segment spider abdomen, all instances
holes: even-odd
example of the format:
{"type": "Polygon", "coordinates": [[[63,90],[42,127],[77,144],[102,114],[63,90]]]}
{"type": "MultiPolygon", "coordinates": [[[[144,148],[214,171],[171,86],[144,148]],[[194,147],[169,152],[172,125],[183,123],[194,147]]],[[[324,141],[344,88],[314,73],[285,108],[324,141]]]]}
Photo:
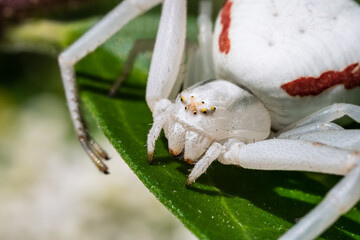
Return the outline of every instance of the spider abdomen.
{"type": "Polygon", "coordinates": [[[218,78],[236,81],[250,89],[266,106],[270,110],[273,128],[280,128],[297,120],[319,109],[337,102],[360,104],[360,72],[360,8],[358,4],[349,0],[337,0],[332,2],[303,0],[299,1],[265,0],[232,0],[226,2],[217,20],[213,40],[213,51],[216,74],[218,78]],[[223,38],[227,39],[227,51],[222,50],[223,38]]]}

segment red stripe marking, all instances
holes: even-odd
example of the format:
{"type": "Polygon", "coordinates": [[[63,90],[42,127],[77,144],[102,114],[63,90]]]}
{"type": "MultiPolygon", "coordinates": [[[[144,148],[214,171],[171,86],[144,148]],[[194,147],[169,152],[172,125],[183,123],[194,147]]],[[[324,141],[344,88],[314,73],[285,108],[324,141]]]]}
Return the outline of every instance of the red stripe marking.
{"type": "Polygon", "coordinates": [[[329,71],[322,73],[318,78],[312,77],[301,77],[295,80],[285,84],[281,85],[281,88],[286,91],[289,95],[294,96],[315,96],[321,93],[327,89],[336,85],[343,84],[346,89],[351,89],[360,86],[360,67],[359,63],[355,63],[350,65],[341,71],[329,71]]]}
{"type": "Polygon", "coordinates": [[[230,50],[230,47],[229,30],[231,19],[231,9],[233,2],[231,1],[226,1],[223,7],[221,14],[221,23],[223,26],[221,34],[220,32],[219,41],[219,46],[220,52],[225,52],[225,54],[228,54],[230,50]]]}

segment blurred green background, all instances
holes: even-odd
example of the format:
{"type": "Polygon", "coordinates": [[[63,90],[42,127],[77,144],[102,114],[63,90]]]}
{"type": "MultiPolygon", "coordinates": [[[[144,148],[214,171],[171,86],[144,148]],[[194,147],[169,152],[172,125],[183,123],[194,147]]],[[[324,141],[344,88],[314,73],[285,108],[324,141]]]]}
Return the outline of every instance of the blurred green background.
{"type": "MultiPolygon", "coordinates": [[[[132,172],[102,135],[98,131],[96,136],[110,153],[112,159],[109,163],[112,175],[103,176],[93,165],[83,151],[74,134],[67,110],[56,57],[59,51],[75,39],[118,2],[113,0],[99,1],[84,0],[70,1],[56,1],[52,0],[24,1],[20,0],[8,1],[0,0],[1,43],[0,50],[0,239],[178,239],[193,239],[193,235],[155,199],[132,172]],[[45,33],[42,23],[49,20],[60,21],[62,26],[69,22],[72,26],[63,28],[53,28],[48,34],[50,38],[44,41],[32,37],[45,33]],[[65,28],[63,35],[53,31],[65,28]]],[[[92,127],[92,131],[97,132],[96,127],[92,127]]]]}

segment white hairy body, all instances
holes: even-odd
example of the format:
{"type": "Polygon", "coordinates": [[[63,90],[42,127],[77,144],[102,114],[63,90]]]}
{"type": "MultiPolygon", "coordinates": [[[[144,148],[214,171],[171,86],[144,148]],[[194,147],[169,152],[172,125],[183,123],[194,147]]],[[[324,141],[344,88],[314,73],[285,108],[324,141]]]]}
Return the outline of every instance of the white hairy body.
{"type": "MultiPolygon", "coordinates": [[[[168,139],[170,153],[175,155],[184,154],[184,160],[195,165],[186,183],[191,185],[216,159],[224,164],[232,164],[252,169],[313,171],[346,176],[328,194],[322,202],[293,228],[284,235],[282,239],[311,239],[319,235],[341,215],[350,209],[360,198],[360,130],[345,130],[331,121],[346,115],[360,123],[360,107],[352,104],[359,104],[360,88],[358,84],[360,77],[360,8],[355,2],[348,0],[325,1],[293,0],[237,0],[227,1],[216,22],[213,35],[210,18],[211,4],[202,1],[199,18],[199,47],[190,62],[185,84],[198,84],[187,88],[172,102],[168,98],[177,82],[185,48],[186,0],[165,0],[147,84],[146,99],[153,114],[154,123],[148,135],[147,145],[149,162],[153,159],[156,140],[163,128],[168,139]],[[272,139],[268,139],[271,127],[277,131],[272,139]],[[304,91],[308,88],[304,82],[316,86],[310,92],[304,91]],[[203,82],[211,77],[219,80],[203,82]],[[227,43],[221,44],[220,38],[227,43]],[[345,81],[353,81],[350,85],[345,81]]],[[[86,132],[79,110],[73,65],[88,52],[93,50],[130,20],[160,2],[160,0],[129,0],[120,4],[98,24],[62,54],[59,58],[66,94],[75,129],[84,148],[102,172],[107,172],[107,167],[101,162],[108,157],[86,132]]]]}
{"type": "Polygon", "coordinates": [[[276,1],[242,0],[233,2],[231,9],[231,21],[229,31],[229,38],[231,42],[231,48],[228,54],[220,53],[217,41],[222,29],[221,19],[218,17],[215,25],[213,50],[216,76],[220,79],[229,79],[240,83],[245,86],[264,103],[270,111],[273,128],[280,129],[316,111],[333,103],[347,103],[360,104],[360,88],[345,89],[343,85],[338,85],[316,96],[300,97],[291,96],[281,89],[281,85],[301,77],[318,77],[323,73],[331,70],[336,71],[341,71],[350,65],[360,61],[360,9],[357,3],[350,1],[337,0],[329,2],[305,0],[301,1],[276,1]]]}

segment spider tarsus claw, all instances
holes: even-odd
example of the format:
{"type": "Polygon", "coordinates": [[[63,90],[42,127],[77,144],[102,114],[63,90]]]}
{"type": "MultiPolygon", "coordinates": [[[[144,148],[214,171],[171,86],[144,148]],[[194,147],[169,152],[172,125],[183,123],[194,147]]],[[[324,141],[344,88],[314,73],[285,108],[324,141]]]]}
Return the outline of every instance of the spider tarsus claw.
{"type": "Polygon", "coordinates": [[[107,175],[108,173],[109,175],[109,171],[107,166],[100,161],[96,161],[98,162],[94,162],[95,164],[102,173],[107,175]]]}
{"type": "Polygon", "coordinates": [[[151,165],[153,161],[154,154],[155,153],[151,152],[147,154],[147,160],[148,164],[150,164],[151,165]]]}
{"type": "Polygon", "coordinates": [[[191,186],[194,182],[195,181],[191,180],[188,178],[185,183],[185,185],[187,188],[191,187],[191,186]]]}
{"type": "Polygon", "coordinates": [[[88,136],[86,139],[86,140],[94,151],[95,151],[97,155],[105,160],[109,160],[110,158],[106,152],[99,146],[91,136],[88,136]]]}
{"type": "Polygon", "coordinates": [[[110,160],[110,157],[104,152],[99,153],[101,152],[97,152],[99,156],[105,160],[110,160]]]}
{"type": "Polygon", "coordinates": [[[88,155],[93,162],[100,171],[105,174],[109,174],[108,168],[103,162],[103,160],[107,160],[110,159],[109,157],[103,149],[88,135],[86,136],[79,136],[79,139],[81,144],[88,155]]]}
{"type": "Polygon", "coordinates": [[[110,91],[109,89],[108,96],[108,97],[112,97],[111,98],[115,96],[116,92],[111,89],[110,91]]]}

